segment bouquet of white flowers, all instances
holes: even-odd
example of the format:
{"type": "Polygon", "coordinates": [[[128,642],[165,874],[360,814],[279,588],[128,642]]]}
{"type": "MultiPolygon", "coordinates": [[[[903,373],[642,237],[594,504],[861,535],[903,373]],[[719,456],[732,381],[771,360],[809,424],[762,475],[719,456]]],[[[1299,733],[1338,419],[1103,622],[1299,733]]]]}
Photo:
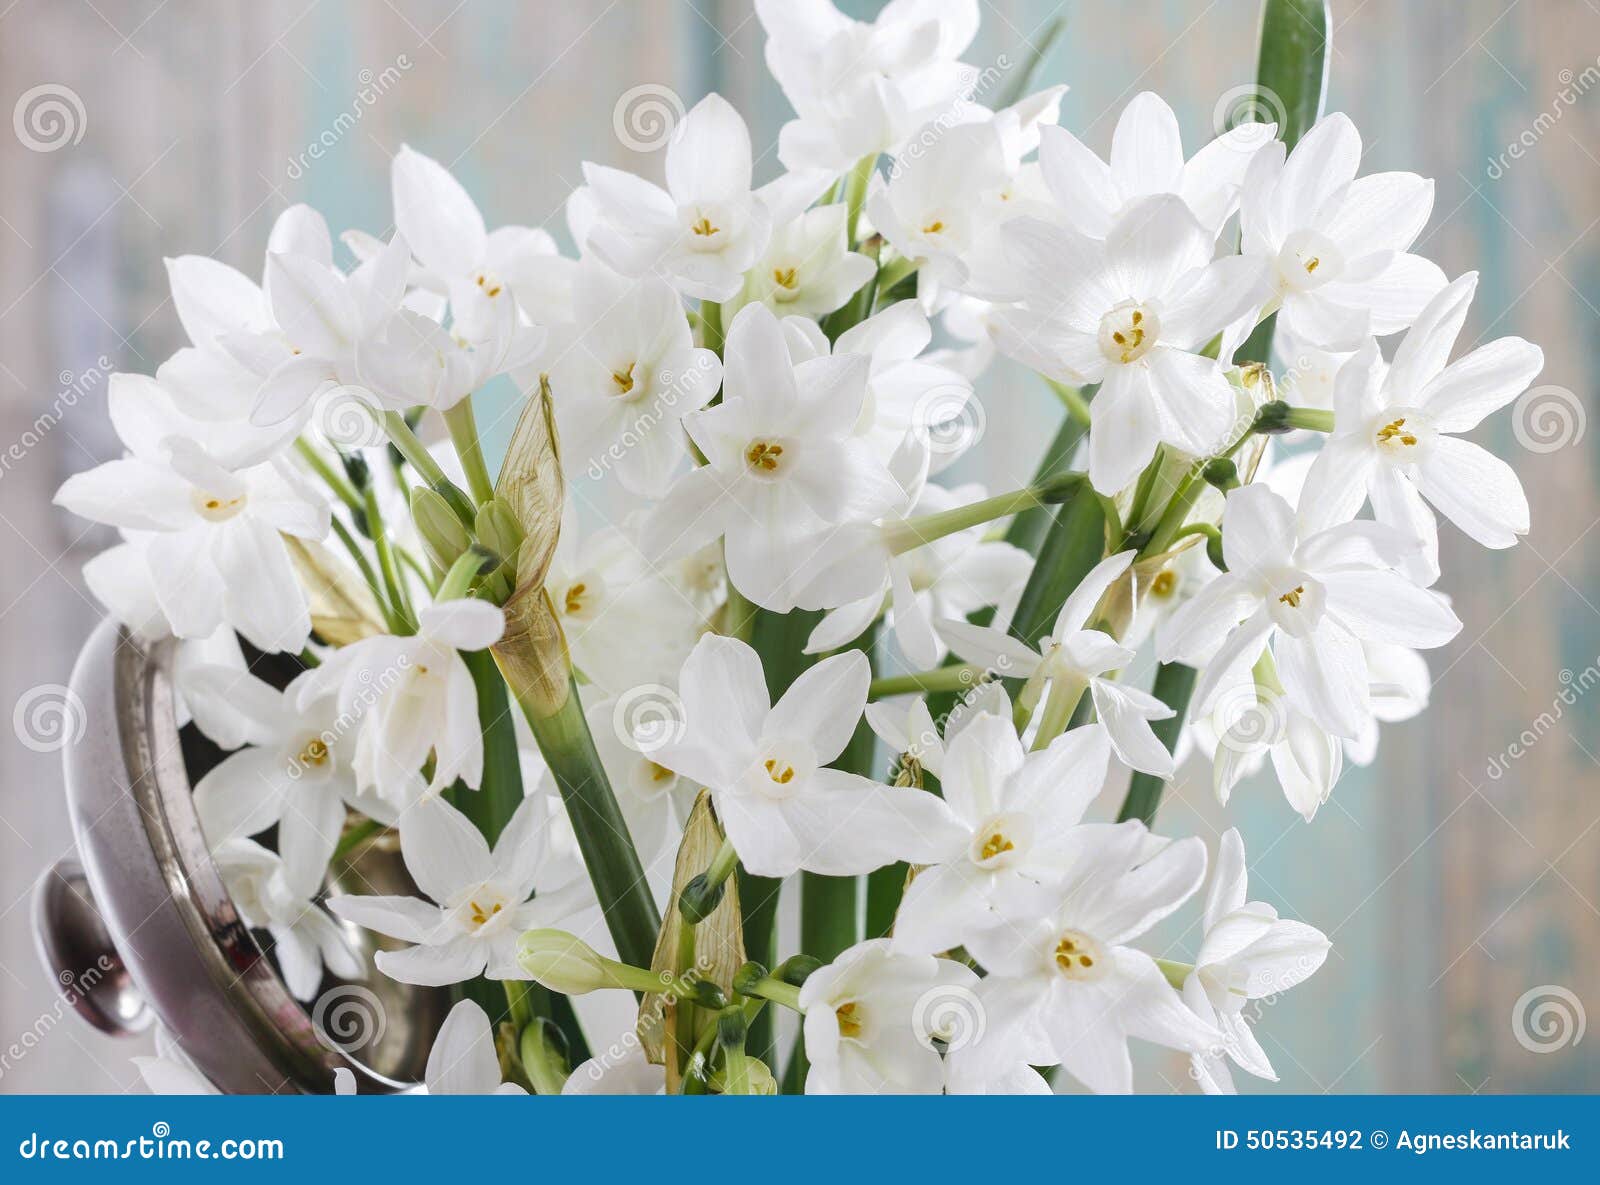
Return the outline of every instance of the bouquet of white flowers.
{"type": "Polygon", "coordinates": [[[978,28],[977,0],[895,0],[870,24],[824,4],[758,0],[769,67],[797,113],[777,141],[783,175],[758,187],[746,122],[715,93],[684,113],[665,146],[665,187],[591,163],[566,209],[578,259],[527,226],[493,229],[444,166],[408,148],[393,158],[393,236],[346,233],[344,268],[320,214],[295,205],[272,228],[261,283],[207,257],[168,260],[173,302],[190,342],[149,376],[113,375],[109,415],[128,453],[64,483],[58,503],[123,535],[84,570],[92,591],[138,640],[179,639],[178,688],[196,725],[228,753],[194,788],[198,817],[235,904],[298,997],[373,975],[456,991],[426,1074],[432,1092],[1045,1092],[1055,1068],[1092,1091],[1131,1090],[1130,1036],[1188,1053],[1203,1090],[1232,1090],[1229,1065],[1272,1079],[1246,1005],[1306,979],[1327,957],[1324,934],[1249,897],[1239,831],[1207,844],[1150,830],[1179,746],[1211,756],[1218,798],[1264,764],[1309,822],[1349,761],[1370,761],[1379,729],[1426,706],[1426,651],[1461,629],[1440,590],[1436,513],[1486,547],[1509,548],[1530,524],[1518,477],[1464,434],[1520,394],[1543,366],[1537,346],[1502,337],[1451,360],[1476,285],[1410,251],[1432,212],[1432,181],[1403,171],[1359,176],[1362,141],[1347,117],[1321,114],[1327,24],[1321,0],[1267,0],[1253,115],[1186,158],[1172,110],[1150,92],[1127,103],[1104,159],[1057,123],[1063,86],[1027,93],[1035,61],[979,70],[960,61],[978,28]],[[1033,478],[1001,494],[937,480],[983,433],[976,386],[997,353],[1022,363],[1060,396],[1063,423],[1033,478]],[[414,897],[332,892],[330,870],[382,836],[397,836],[414,897]],[[523,392],[520,418],[496,477],[480,442],[471,393],[504,374],[523,392]],[[1203,889],[1202,936],[1190,962],[1154,957],[1140,939],[1203,889]],[[584,1031],[569,1000],[598,991],[638,1009],[626,1033],[584,1031]],[[609,485],[635,510],[580,538],[578,508],[609,485]],[[256,654],[277,651],[304,669],[285,685],[251,673],[256,654]],[[392,939],[369,968],[348,940],[353,925],[392,939]],[[798,905],[798,947],[778,942],[778,903],[798,905]],[[1141,648],[1159,661],[1148,691],[1127,680],[1141,648]],[[778,1048],[775,1012],[800,1013],[797,1039],[778,1048]]]}

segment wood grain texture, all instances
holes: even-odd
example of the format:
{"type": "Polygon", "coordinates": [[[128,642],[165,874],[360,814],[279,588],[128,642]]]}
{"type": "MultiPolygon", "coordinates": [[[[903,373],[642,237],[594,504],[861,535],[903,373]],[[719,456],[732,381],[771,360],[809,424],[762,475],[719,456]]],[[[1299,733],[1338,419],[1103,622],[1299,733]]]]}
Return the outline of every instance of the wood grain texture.
{"type": "MultiPolygon", "coordinates": [[[[569,0],[565,3],[269,2],[18,0],[0,15],[0,96],[8,106],[41,82],[71,87],[86,112],[82,140],[47,153],[0,134],[0,447],[26,443],[0,473],[0,709],[42,683],[61,683],[96,613],[76,570],[109,537],[51,509],[48,499],[63,476],[115,451],[104,417],[102,354],[118,369],[149,371],[182,341],[159,260],[166,254],[208,252],[255,274],[272,217],[293,200],[317,204],[336,228],[388,229],[387,159],[404,142],[448,162],[476,196],[490,223],[544,225],[564,241],[563,204],[585,157],[660,178],[661,154],[632,150],[613,130],[618,99],[641,82],[670,88],[685,105],[718,88],[751,116],[762,180],[777,169],[772,147],[787,107],[764,73],[760,27],[741,0],[569,0]]],[[[1600,1010],[1600,721],[1587,698],[1561,705],[1562,670],[1577,678],[1600,659],[1595,432],[1546,454],[1522,448],[1505,413],[1475,434],[1520,469],[1533,506],[1534,532],[1515,551],[1485,552],[1444,528],[1444,581],[1467,628],[1432,660],[1435,706],[1423,720],[1390,728],[1376,767],[1349,771],[1314,826],[1301,824],[1267,781],[1243,786],[1225,814],[1192,769],[1164,806],[1160,826],[1208,837],[1238,824],[1252,856],[1254,893],[1334,934],[1336,954],[1316,978],[1264,1011],[1260,1031],[1287,1090],[1600,1090],[1600,1042],[1534,1054],[1514,1037],[1513,1007],[1529,988],[1559,984],[1600,1010]],[[1535,738],[1498,778],[1488,768],[1526,728],[1535,738]]],[[[1409,168],[1437,179],[1436,210],[1422,247],[1452,275],[1476,268],[1483,278],[1463,344],[1518,333],[1545,347],[1544,383],[1566,389],[1586,416],[1600,358],[1600,136],[1600,15],[1584,0],[1335,0],[1330,109],[1346,110],[1365,134],[1367,171],[1409,168]]],[[[1047,57],[1041,80],[1070,82],[1062,121],[1103,152],[1120,108],[1140,89],[1158,90],[1176,109],[1191,148],[1210,134],[1216,103],[1254,74],[1254,0],[1071,4],[1067,33],[1047,57]]],[[[33,752],[7,736],[0,748],[0,1049],[42,1024],[37,1048],[0,1066],[0,1090],[126,1089],[128,1047],[52,1019],[52,987],[33,963],[25,900],[38,873],[68,845],[56,754],[33,752]]],[[[1004,490],[1025,477],[1059,415],[1051,394],[1004,366],[981,387],[988,431],[981,453],[957,473],[1004,490]]],[[[970,61],[1017,60],[1059,7],[1043,0],[984,3],[985,27],[970,61]]],[[[481,400],[480,420],[503,443],[515,418],[513,393],[500,388],[481,400]]],[[[1190,1090],[1181,1060],[1142,1056],[1148,1083],[1190,1090]]],[[[1161,932],[1176,956],[1192,952],[1198,935],[1174,925],[1161,932]]],[[[590,518],[619,509],[584,496],[590,518]]]]}

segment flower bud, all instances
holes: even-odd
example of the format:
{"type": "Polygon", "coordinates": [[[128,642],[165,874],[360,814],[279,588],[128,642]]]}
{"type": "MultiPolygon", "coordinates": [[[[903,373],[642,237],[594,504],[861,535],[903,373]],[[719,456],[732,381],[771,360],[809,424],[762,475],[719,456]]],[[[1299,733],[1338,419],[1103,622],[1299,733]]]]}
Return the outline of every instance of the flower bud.
{"type": "Polygon", "coordinates": [[[748,996],[754,994],[751,989],[768,976],[768,970],[764,965],[756,961],[749,961],[744,964],[736,971],[732,981],[734,990],[742,995],[748,996]]]}
{"type": "Polygon", "coordinates": [[[780,964],[774,973],[774,978],[796,987],[803,986],[807,978],[816,970],[822,966],[822,961],[810,955],[794,955],[780,964]]]}
{"type": "Polygon", "coordinates": [[[429,487],[417,487],[412,490],[410,502],[411,514],[424,548],[432,562],[441,570],[448,570],[459,556],[471,546],[472,540],[444,497],[429,487]]]}
{"type": "Polygon", "coordinates": [[[485,503],[478,509],[475,522],[475,531],[480,542],[507,562],[514,565],[523,534],[510,507],[497,498],[485,503]]]}
{"type": "Polygon", "coordinates": [[[550,990],[569,995],[582,995],[596,990],[628,987],[618,973],[622,966],[603,956],[570,933],[552,929],[527,931],[518,941],[517,958],[519,965],[535,980],[550,990]]]}
{"type": "Polygon", "coordinates": [[[1232,459],[1219,457],[1211,460],[1204,468],[1203,475],[1206,482],[1224,493],[1238,487],[1240,483],[1236,464],[1232,459]]]}
{"type": "Polygon", "coordinates": [[[725,882],[720,881],[713,885],[703,872],[694,876],[684,887],[679,896],[679,910],[685,920],[692,924],[704,922],[719,905],[724,895],[725,882]]]}

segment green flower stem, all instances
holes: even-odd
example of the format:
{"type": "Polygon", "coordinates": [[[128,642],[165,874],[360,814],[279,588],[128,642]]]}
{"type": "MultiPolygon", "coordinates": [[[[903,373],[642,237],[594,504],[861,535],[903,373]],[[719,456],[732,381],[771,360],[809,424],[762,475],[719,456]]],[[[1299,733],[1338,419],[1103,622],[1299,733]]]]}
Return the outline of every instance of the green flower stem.
{"type": "MultiPolygon", "coordinates": [[[[1174,749],[1185,719],[1197,676],[1195,668],[1177,663],[1166,663],[1159,666],[1151,690],[1153,696],[1175,710],[1172,717],[1151,722],[1151,729],[1170,753],[1174,749]]],[[[1132,777],[1118,817],[1118,822],[1136,818],[1152,826],[1165,786],[1165,780],[1146,773],[1137,772],[1132,777]]]]}
{"type": "Polygon", "coordinates": [[[1033,751],[1043,750],[1068,727],[1087,687],[1087,683],[1082,680],[1070,680],[1063,677],[1052,679],[1037,732],[1032,747],[1033,751]]]}
{"type": "Polygon", "coordinates": [[[868,695],[871,700],[921,692],[963,692],[982,681],[986,671],[976,664],[957,664],[915,673],[881,677],[870,681],[868,695]]]}
{"type": "Polygon", "coordinates": [[[1057,396],[1067,413],[1070,421],[1074,421],[1083,428],[1087,429],[1092,421],[1088,402],[1080,388],[1074,387],[1046,378],[1044,381],[1057,396]]]}
{"type": "Polygon", "coordinates": [[[877,164],[878,155],[874,153],[863,157],[854,165],[846,180],[845,191],[845,200],[847,207],[847,239],[853,250],[858,244],[858,229],[860,216],[871,180],[877,164]]]}
{"type": "Polygon", "coordinates": [[[416,632],[415,617],[405,585],[399,571],[383,520],[375,489],[369,485],[364,492],[364,510],[369,536],[373,544],[380,572],[388,594],[388,603],[391,610],[391,631],[397,634],[411,635],[416,632]]]}
{"type": "Polygon", "coordinates": [[[700,319],[702,331],[702,346],[714,352],[719,359],[723,356],[725,344],[725,332],[722,307],[719,302],[703,300],[700,306],[700,319]]]}
{"type": "Polygon", "coordinates": [[[542,1095],[560,1095],[568,1075],[568,1068],[551,1038],[551,1026],[541,1018],[535,1017],[520,1030],[519,1054],[524,1070],[535,1093],[542,1095]]]}
{"type": "Polygon", "coordinates": [[[472,397],[468,395],[442,414],[467,478],[471,495],[479,506],[494,499],[494,487],[488,471],[475,419],[472,397]]]}
{"type": "Polygon", "coordinates": [[[382,425],[395,448],[426,482],[446,499],[466,527],[470,530],[474,527],[476,515],[471,500],[452,482],[415,434],[400,413],[389,411],[382,414],[382,425]]]}
{"type": "Polygon", "coordinates": [[[531,698],[519,697],[522,710],[563,797],[583,858],[617,951],[625,962],[641,967],[650,965],[661,920],[629,832],[596,749],[575,686],[570,686],[562,705],[550,713],[531,698]]]}
{"type": "Polygon", "coordinates": [[[749,1060],[745,1047],[747,1024],[743,1007],[734,1003],[719,1012],[716,1025],[717,1041],[723,1056],[724,1095],[749,1095],[751,1091],[749,1060]]]}
{"type": "Polygon", "coordinates": [[[708,885],[713,888],[724,883],[737,867],[738,857],[731,840],[724,838],[718,850],[713,857],[704,874],[708,885]]]}
{"type": "Polygon", "coordinates": [[[372,594],[391,631],[395,630],[395,618],[385,588],[377,576],[366,555],[343,522],[334,516],[331,520],[332,530],[350,556],[372,594]]]}
{"type": "Polygon", "coordinates": [[[1062,501],[1084,484],[1084,475],[1074,472],[1068,472],[1047,479],[1040,483],[949,510],[906,519],[885,529],[885,543],[894,555],[910,551],[949,535],[1011,515],[1062,501]]]}
{"type": "Polygon", "coordinates": [[[354,516],[363,513],[363,504],[360,496],[345,476],[332,467],[309,441],[302,437],[295,440],[295,450],[306,464],[330,489],[354,516]]]}
{"type": "Polygon", "coordinates": [[[799,988],[769,975],[748,985],[741,989],[742,994],[772,1002],[800,1013],[799,988]]]}
{"type": "Polygon", "coordinates": [[[1181,991],[1185,981],[1194,969],[1194,965],[1175,961],[1156,958],[1155,962],[1171,986],[1181,991]]]}

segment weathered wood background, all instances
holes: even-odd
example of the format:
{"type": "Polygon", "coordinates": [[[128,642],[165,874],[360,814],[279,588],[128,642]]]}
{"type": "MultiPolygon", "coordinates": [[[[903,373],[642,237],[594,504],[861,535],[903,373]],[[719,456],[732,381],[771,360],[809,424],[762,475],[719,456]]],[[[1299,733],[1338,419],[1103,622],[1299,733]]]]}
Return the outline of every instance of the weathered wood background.
{"type": "MultiPolygon", "coordinates": [[[[1521,333],[1546,349],[1545,383],[1564,389],[1575,423],[1549,452],[1521,447],[1506,415],[1481,432],[1519,467],[1533,502],[1535,530],[1514,552],[1482,552],[1446,530],[1445,580],[1467,629],[1433,660],[1435,707],[1424,720],[1390,729],[1377,767],[1348,773],[1315,825],[1302,825],[1268,783],[1242,788],[1230,811],[1253,855],[1255,893],[1333,934],[1336,954],[1314,980],[1266,1011],[1259,1031],[1288,1091],[1539,1091],[1600,1089],[1600,1040],[1540,1039],[1514,1013],[1529,990],[1559,988],[1600,1009],[1600,721],[1586,699],[1562,703],[1562,690],[1593,685],[1600,647],[1595,440],[1584,422],[1600,357],[1600,89],[1600,11],[1586,0],[1337,0],[1332,108],[1348,111],[1366,135],[1368,170],[1410,168],[1437,178],[1437,209],[1423,247],[1453,275],[1474,267],[1484,276],[1466,339],[1521,333]],[[1489,768],[1526,729],[1525,753],[1496,778],[1489,768]]],[[[13,0],[0,9],[0,97],[8,108],[41,84],[69,88],[81,105],[54,151],[30,149],[50,128],[0,135],[0,448],[0,708],[31,704],[31,689],[64,682],[76,647],[97,616],[77,569],[108,538],[49,506],[58,481],[115,449],[103,412],[104,369],[150,370],[181,342],[160,258],[209,252],[256,273],[271,217],[295,199],[322,207],[335,228],[387,229],[387,159],[405,141],[453,165],[494,223],[543,223],[564,237],[561,207],[585,157],[658,175],[659,157],[626,148],[612,129],[618,98],[641,82],[670,87],[686,104],[717,88],[750,115],[766,176],[785,103],[763,72],[759,23],[739,0],[235,2],[188,0],[13,0]]],[[[56,752],[36,752],[8,736],[0,746],[0,1090],[129,1089],[128,1047],[59,1017],[28,936],[32,882],[69,844],[56,752]]],[[[1120,106],[1139,89],[1156,89],[1178,109],[1191,146],[1208,134],[1219,99],[1253,75],[1256,0],[1069,4],[1070,26],[1041,77],[1071,83],[1063,121],[1103,150],[1120,106]]],[[[990,434],[978,472],[996,489],[1024,477],[1055,422],[1052,398],[1017,374],[999,372],[981,390],[990,434]]],[[[1058,8],[1053,0],[985,1],[985,31],[969,60],[988,65],[1036,36],[1058,8]]],[[[1184,785],[1162,820],[1168,829],[1213,836],[1226,824],[1204,784],[1184,785]]],[[[1147,1083],[1188,1089],[1180,1060],[1143,1058],[1147,1083]]],[[[1174,953],[1192,949],[1195,934],[1172,931],[1174,953]]]]}

